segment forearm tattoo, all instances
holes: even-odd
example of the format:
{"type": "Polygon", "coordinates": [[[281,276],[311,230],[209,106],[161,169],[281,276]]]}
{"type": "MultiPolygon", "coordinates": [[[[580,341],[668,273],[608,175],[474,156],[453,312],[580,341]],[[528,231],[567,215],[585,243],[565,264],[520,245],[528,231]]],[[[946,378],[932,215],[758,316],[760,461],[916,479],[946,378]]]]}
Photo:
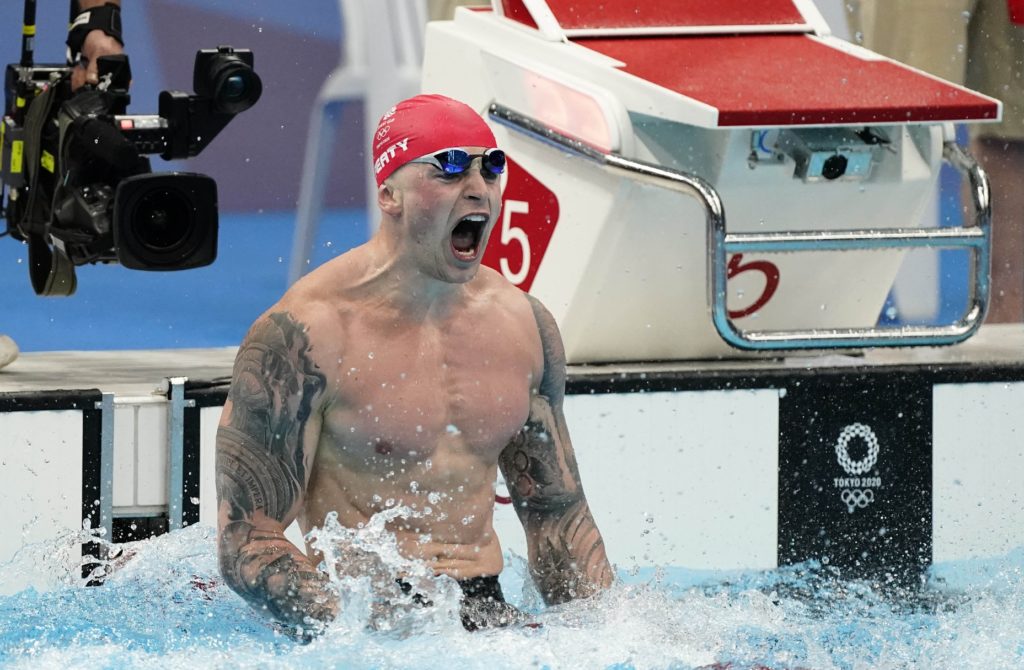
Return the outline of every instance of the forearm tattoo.
{"type": "Polygon", "coordinates": [[[565,379],[565,361],[560,338],[553,320],[544,308],[531,299],[544,344],[545,374],[540,386],[540,393],[532,399],[528,422],[501,454],[501,465],[514,505],[527,533],[531,572],[546,602],[558,603],[590,595],[610,585],[613,577],[602,539],[584,495],[577,464],[561,408],[565,379]]]}
{"type": "Polygon", "coordinates": [[[237,355],[229,398],[231,405],[229,418],[218,430],[216,468],[217,491],[220,504],[227,503],[227,523],[221,528],[220,565],[227,583],[249,601],[281,621],[300,624],[305,616],[322,619],[323,578],[314,571],[308,560],[280,533],[257,530],[252,523],[256,509],[282,524],[302,497],[306,483],[304,432],[315,400],[326,388],[326,378],[311,360],[309,340],[303,326],[286,313],[275,313],[257,323],[237,355]]]}

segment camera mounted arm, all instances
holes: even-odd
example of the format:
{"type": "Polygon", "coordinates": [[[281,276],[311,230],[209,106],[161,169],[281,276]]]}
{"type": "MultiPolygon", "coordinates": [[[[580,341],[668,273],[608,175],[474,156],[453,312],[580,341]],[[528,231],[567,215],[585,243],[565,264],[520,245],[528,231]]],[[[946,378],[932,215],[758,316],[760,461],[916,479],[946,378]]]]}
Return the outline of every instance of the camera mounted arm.
{"type": "Polygon", "coordinates": [[[167,119],[172,129],[161,157],[166,160],[192,157],[200,153],[234,117],[257,102],[262,92],[262,82],[253,69],[254,58],[251,50],[220,46],[216,49],[204,49],[197,53],[194,67],[193,80],[194,96],[178,91],[162,91],[159,98],[159,116],[167,119]]]}

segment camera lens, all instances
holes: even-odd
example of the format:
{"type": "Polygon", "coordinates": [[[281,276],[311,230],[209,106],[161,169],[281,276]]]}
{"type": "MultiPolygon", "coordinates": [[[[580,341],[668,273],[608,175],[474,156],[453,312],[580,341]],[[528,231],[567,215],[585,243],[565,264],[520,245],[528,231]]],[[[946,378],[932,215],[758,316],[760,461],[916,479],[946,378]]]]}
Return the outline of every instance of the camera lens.
{"type": "Polygon", "coordinates": [[[230,102],[234,102],[244,98],[247,88],[245,80],[242,75],[236,74],[226,78],[220,91],[222,99],[230,102]]]}
{"type": "Polygon", "coordinates": [[[196,223],[189,206],[181,194],[165,189],[156,189],[143,195],[136,204],[135,214],[131,223],[136,238],[147,251],[166,252],[188,240],[196,223]]]}
{"type": "Polygon", "coordinates": [[[185,173],[150,173],[125,178],[118,186],[113,207],[114,241],[119,262],[127,268],[150,270],[177,270],[207,265],[215,260],[217,243],[217,203],[215,182],[209,176],[185,173]]]}
{"type": "Polygon", "coordinates": [[[223,52],[208,55],[197,61],[195,81],[195,89],[197,93],[211,100],[216,111],[220,113],[237,114],[251,107],[260,98],[262,91],[262,82],[249,64],[233,53],[223,52]]]}
{"type": "Polygon", "coordinates": [[[254,104],[260,96],[262,88],[259,79],[249,67],[240,61],[215,63],[215,67],[219,65],[213,78],[213,98],[214,104],[218,111],[234,114],[240,113],[254,104]]]}
{"type": "Polygon", "coordinates": [[[828,180],[834,180],[844,175],[848,164],[848,159],[844,156],[840,154],[836,154],[826,159],[822,165],[822,176],[828,180]]]}

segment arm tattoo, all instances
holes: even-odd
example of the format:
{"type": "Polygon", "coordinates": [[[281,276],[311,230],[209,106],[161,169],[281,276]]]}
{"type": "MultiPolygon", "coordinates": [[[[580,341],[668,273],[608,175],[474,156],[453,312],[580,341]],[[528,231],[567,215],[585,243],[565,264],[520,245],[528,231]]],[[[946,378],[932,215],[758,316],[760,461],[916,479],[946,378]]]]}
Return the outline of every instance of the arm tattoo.
{"type": "Polygon", "coordinates": [[[258,323],[237,356],[233,382],[229,395],[232,405],[230,420],[218,436],[218,490],[231,506],[230,520],[247,518],[256,509],[262,509],[267,516],[281,522],[305,488],[306,476],[304,462],[303,430],[310,415],[313,400],[326,386],[325,377],[309,358],[309,341],[302,326],[286,313],[276,313],[258,323]]]}
{"type": "Polygon", "coordinates": [[[325,619],[324,578],[313,569],[308,559],[284,538],[283,532],[256,529],[253,519],[257,511],[284,526],[294,518],[295,508],[304,495],[307,478],[303,435],[316,397],[326,389],[326,379],[310,358],[310,345],[304,327],[286,313],[274,313],[256,324],[237,355],[230,394],[231,414],[218,431],[216,469],[218,499],[222,506],[226,503],[227,517],[222,519],[219,550],[221,569],[227,583],[257,608],[284,622],[301,624],[305,617],[325,619]]]}
{"type": "Polygon", "coordinates": [[[607,559],[603,542],[584,495],[577,464],[562,411],[565,380],[565,358],[557,328],[551,315],[531,296],[531,301],[541,334],[544,351],[544,375],[540,385],[540,393],[533,398],[528,422],[501,454],[501,465],[517,512],[527,532],[531,572],[547,603],[558,603],[590,595],[612,583],[612,571],[607,559]]]}

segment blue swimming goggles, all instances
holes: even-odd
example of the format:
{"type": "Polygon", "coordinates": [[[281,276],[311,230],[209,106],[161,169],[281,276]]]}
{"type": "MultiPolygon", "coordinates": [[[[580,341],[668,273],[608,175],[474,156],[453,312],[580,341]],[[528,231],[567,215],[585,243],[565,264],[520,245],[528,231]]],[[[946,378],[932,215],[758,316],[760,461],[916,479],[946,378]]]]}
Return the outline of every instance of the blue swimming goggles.
{"type": "Polygon", "coordinates": [[[496,176],[504,173],[506,165],[506,156],[503,150],[495,148],[489,149],[481,154],[473,154],[458,148],[450,148],[431,155],[424,156],[410,161],[412,163],[425,163],[435,166],[447,175],[456,175],[465,172],[471,165],[475,158],[481,157],[481,172],[485,178],[496,176]]]}

